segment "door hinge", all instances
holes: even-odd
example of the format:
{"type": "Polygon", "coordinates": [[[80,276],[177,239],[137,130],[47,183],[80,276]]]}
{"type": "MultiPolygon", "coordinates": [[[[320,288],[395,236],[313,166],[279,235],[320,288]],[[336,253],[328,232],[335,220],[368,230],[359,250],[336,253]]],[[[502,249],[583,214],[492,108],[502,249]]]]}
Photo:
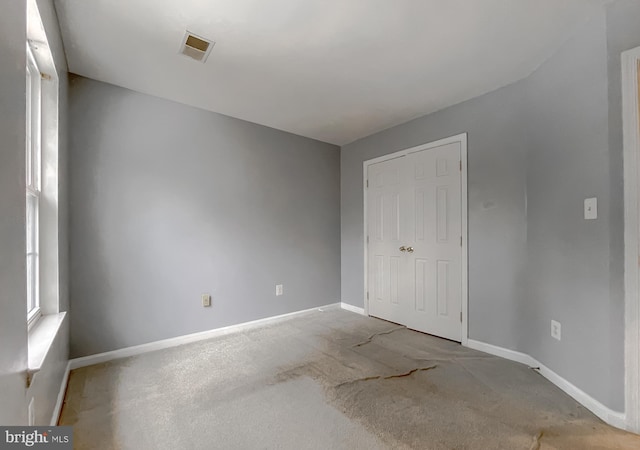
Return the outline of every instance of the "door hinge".
{"type": "Polygon", "coordinates": [[[369,181],[367,178],[366,182],[366,186],[368,189],[369,185],[369,181]]]}
{"type": "Polygon", "coordinates": [[[367,300],[369,300],[369,293],[367,290],[366,297],[367,295],[367,300]]]}
{"type": "Polygon", "coordinates": [[[460,159],[459,164],[459,168],[461,172],[462,170],[462,162],[460,159]]]}
{"type": "Polygon", "coordinates": [[[463,239],[461,235],[460,237],[460,245],[462,248],[463,244],[463,239]]]}
{"type": "Polygon", "coordinates": [[[462,319],[462,312],[460,312],[460,322],[464,321],[462,319]]]}

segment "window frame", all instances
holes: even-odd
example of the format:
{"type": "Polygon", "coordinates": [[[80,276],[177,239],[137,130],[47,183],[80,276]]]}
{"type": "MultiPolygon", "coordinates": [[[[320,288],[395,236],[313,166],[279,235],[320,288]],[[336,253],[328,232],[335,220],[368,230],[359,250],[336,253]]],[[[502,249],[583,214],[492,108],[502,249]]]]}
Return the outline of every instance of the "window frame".
{"type": "Polygon", "coordinates": [[[27,292],[26,305],[28,330],[32,327],[42,315],[40,304],[40,229],[41,171],[42,149],[42,80],[41,73],[32,49],[27,41],[26,89],[26,199],[25,229],[26,239],[26,274],[27,292]],[[32,200],[34,205],[29,205],[32,200]]]}

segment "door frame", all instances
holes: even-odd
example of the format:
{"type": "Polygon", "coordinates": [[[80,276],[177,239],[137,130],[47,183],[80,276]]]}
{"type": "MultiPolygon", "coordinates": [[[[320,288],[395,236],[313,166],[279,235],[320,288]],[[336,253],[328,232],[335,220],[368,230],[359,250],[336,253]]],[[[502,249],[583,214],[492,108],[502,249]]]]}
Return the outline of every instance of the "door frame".
{"type": "Polygon", "coordinates": [[[363,162],[363,170],[364,214],[363,218],[364,228],[363,242],[364,246],[364,309],[365,315],[369,316],[368,281],[368,225],[367,220],[368,216],[367,199],[368,190],[367,181],[369,166],[378,163],[426,150],[454,143],[460,143],[461,171],[461,221],[462,235],[461,284],[462,327],[461,343],[464,347],[468,345],[468,213],[467,170],[467,132],[398,151],[368,160],[363,162]]]}
{"type": "Polygon", "coordinates": [[[640,128],[638,63],[640,62],[640,47],[621,53],[622,78],[623,159],[624,175],[624,271],[625,301],[625,342],[624,346],[625,360],[625,420],[627,429],[640,434],[640,293],[639,289],[640,277],[640,260],[639,235],[640,213],[639,203],[640,141],[640,128]]]}

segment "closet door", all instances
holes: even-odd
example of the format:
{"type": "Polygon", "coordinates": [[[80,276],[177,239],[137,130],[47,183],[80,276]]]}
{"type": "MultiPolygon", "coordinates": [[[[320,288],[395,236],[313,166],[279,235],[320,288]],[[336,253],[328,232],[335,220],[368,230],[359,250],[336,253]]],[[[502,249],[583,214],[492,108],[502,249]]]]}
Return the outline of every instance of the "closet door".
{"type": "Polygon", "coordinates": [[[412,251],[407,254],[409,270],[407,291],[409,298],[408,304],[411,310],[407,316],[406,324],[409,328],[457,341],[461,341],[462,251],[460,143],[452,143],[446,145],[411,154],[406,157],[410,171],[407,175],[410,186],[407,192],[411,206],[404,218],[409,221],[407,238],[412,251]]]}
{"type": "Polygon", "coordinates": [[[368,175],[368,261],[369,315],[405,325],[409,328],[457,341],[461,341],[462,331],[461,311],[462,305],[461,188],[460,143],[451,143],[369,166],[368,175]]]}
{"type": "Polygon", "coordinates": [[[406,172],[406,156],[368,166],[368,193],[367,197],[368,225],[368,274],[369,314],[390,321],[403,324],[407,321],[405,316],[408,309],[406,292],[407,276],[405,253],[400,251],[406,232],[402,226],[406,227],[407,197],[405,178],[406,172]]]}

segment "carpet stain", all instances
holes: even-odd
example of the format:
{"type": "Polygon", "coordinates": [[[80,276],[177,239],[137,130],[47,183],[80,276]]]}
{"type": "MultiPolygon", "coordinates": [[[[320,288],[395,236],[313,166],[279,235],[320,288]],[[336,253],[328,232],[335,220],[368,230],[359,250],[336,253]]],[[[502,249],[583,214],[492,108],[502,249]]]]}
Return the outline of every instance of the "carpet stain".
{"type": "Polygon", "coordinates": [[[377,380],[381,378],[380,376],[367,376],[369,377],[358,378],[360,379],[346,381],[338,384],[332,388],[337,389],[343,386],[356,383],[369,381],[373,380],[377,380]]]}
{"type": "Polygon", "coordinates": [[[379,375],[373,376],[369,376],[343,382],[337,385],[333,386],[334,389],[338,389],[345,385],[363,382],[382,379],[387,380],[406,377],[410,376],[415,373],[421,371],[425,371],[433,369],[438,366],[434,366],[423,368],[416,368],[404,373],[392,375],[384,376],[379,375]]]}
{"type": "Polygon", "coordinates": [[[544,434],[543,431],[541,431],[534,435],[532,444],[531,445],[530,450],[539,450],[540,448],[540,440],[544,434]]]}
{"type": "Polygon", "coordinates": [[[419,368],[413,369],[405,373],[396,375],[390,375],[383,378],[389,380],[387,379],[401,378],[409,376],[419,371],[427,371],[433,369],[437,367],[437,365],[432,366],[424,368],[419,368]]]}
{"type": "Polygon", "coordinates": [[[375,337],[383,335],[385,335],[393,333],[397,331],[406,329],[406,327],[405,326],[401,326],[393,329],[376,333],[373,334],[363,341],[353,345],[354,348],[362,346],[371,343],[375,337]]]}

